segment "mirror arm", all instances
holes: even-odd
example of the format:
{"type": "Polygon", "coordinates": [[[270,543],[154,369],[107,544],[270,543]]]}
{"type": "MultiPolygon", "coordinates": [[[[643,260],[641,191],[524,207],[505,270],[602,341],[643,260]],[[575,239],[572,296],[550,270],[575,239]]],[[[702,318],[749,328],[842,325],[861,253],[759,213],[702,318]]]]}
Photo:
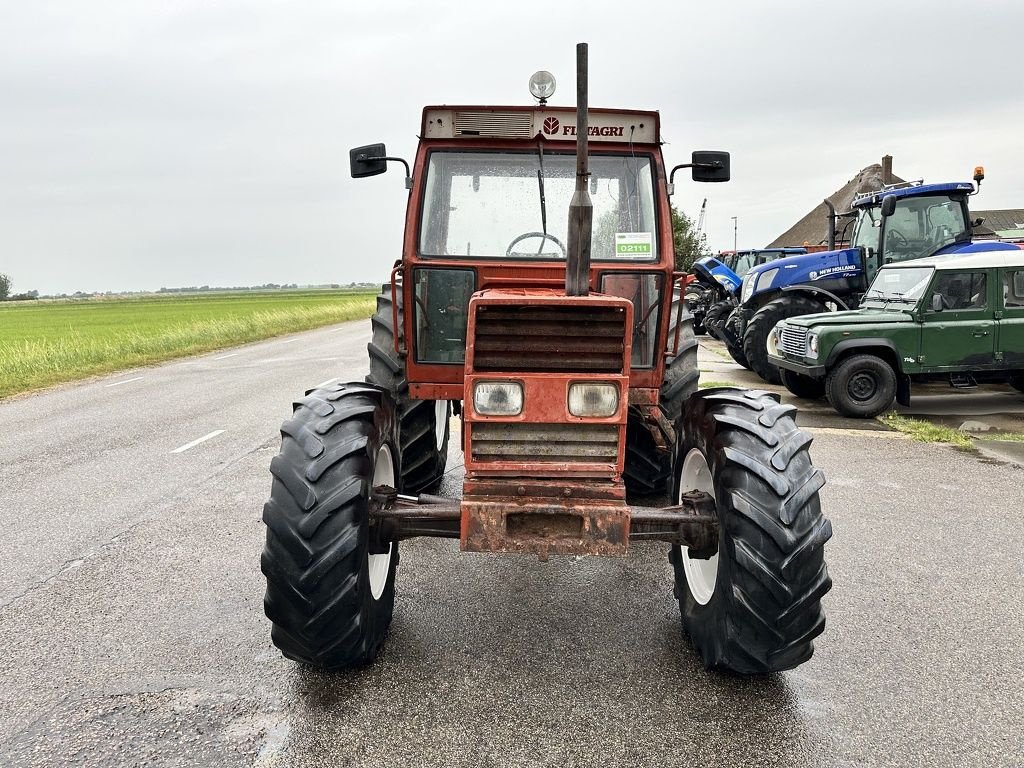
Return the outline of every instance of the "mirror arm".
{"type": "Polygon", "coordinates": [[[405,179],[405,188],[411,190],[412,188],[412,179],[410,166],[404,158],[387,156],[385,157],[366,158],[372,160],[381,160],[393,162],[400,162],[404,166],[406,174],[405,179]]]}
{"type": "Polygon", "coordinates": [[[671,196],[674,192],[674,175],[677,170],[691,168],[699,168],[711,170],[718,170],[723,168],[723,164],[717,161],[712,163],[690,163],[677,165],[671,169],[670,174],[668,188],[668,194],[671,196]]]}

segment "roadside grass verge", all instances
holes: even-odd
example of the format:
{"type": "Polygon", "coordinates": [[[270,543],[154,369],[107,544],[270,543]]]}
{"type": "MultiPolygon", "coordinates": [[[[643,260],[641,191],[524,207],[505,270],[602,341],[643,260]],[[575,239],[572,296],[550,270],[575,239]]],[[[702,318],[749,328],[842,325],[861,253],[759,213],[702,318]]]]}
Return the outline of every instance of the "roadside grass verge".
{"type": "Polygon", "coordinates": [[[90,300],[0,307],[0,398],[68,381],[154,363],[349,320],[368,317],[372,313],[375,293],[321,291],[286,294],[236,294],[144,299],[90,300]]]}
{"type": "Polygon", "coordinates": [[[882,423],[899,432],[906,434],[915,441],[930,443],[942,443],[949,444],[960,450],[974,450],[975,446],[971,436],[954,428],[935,424],[921,420],[901,415],[895,412],[890,412],[879,417],[882,423]]]}
{"type": "Polygon", "coordinates": [[[698,385],[700,389],[722,387],[728,387],[737,388],[741,386],[733,382],[710,380],[707,381],[700,381],[698,385]]]}

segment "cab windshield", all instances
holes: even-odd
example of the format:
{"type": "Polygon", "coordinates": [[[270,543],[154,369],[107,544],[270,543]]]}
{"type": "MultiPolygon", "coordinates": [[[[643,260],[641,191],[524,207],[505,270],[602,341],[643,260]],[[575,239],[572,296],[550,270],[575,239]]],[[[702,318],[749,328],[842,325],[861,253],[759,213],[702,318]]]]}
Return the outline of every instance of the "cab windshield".
{"type": "Polygon", "coordinates": [[[880,209],[876,207],[861,208],[856,222],[851,247],[864,247],[868,251],[877,251],[878,247],[881,222],[880,209]]]}
{"type": "Polygon", "coordinates": [[[863,305],[877,305],[891,302],[905,304],[916,304],[923,295],[930,282],[934,269],[930,267],[903,268],[889,267],[880,270],[863,298],[863,305]]]}
{"type": "MultiPolygon", "coordinates": [[[[419,249],[423,257],[464,258],[565,259],[569,205],[575,190],[576,154],[545,151],[433,151],[429,156],[424,183],[424,195],[419,232],[419,249]]],[[[592,259],[614,261],[655,261],[658,257],[653,165],[650,155],[590,155],[590,192],[593,205],[592,259]]]]}
{"type": "Polygon", "coordinates": [[[887,260],[900,261],[931,255],[944,246],[965,238],[967,234],[967,222],[961,200],[942,196],[908,197],[897,199],[894,213],[885,219],[884,228],[884,251],[887,260]]]}

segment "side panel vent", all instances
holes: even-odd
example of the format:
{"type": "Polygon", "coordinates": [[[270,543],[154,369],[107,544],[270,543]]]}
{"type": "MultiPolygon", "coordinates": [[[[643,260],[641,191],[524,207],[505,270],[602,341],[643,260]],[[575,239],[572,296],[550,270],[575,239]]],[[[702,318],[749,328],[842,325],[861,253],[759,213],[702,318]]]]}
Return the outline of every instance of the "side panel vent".
{"type": "Polygon", "coordinates": [[[455,135],[496,137],[509,138],[532,138],[532,112],[487,112],[461,111],[454,114],[455,135]]]}

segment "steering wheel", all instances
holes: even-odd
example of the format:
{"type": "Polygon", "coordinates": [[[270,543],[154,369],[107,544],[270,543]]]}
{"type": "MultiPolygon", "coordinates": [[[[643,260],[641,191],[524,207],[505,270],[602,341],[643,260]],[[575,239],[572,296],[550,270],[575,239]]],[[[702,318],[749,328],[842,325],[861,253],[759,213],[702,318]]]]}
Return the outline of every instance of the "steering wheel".
{"type": "Polygon", "coordinates": [[[906,237],[902,233],[897,230],[892,230],[887,235],[887,240],[893,241],[896,246],[909,247],[909,243],[906,237]]]}
{"type": "MultiPolygon", "coordinates": [[[[566,256],[566,248],[558,238],[551,234],[537,231],[533,231],[524,233],[514,238],[506,250],[506,257],[512,256],[514,246],[523,240],[535,237],[552,240],[561,250],[563,258],[566,256]]],[[[538,255],[541,253],[538,250],[538,255]]]]}

